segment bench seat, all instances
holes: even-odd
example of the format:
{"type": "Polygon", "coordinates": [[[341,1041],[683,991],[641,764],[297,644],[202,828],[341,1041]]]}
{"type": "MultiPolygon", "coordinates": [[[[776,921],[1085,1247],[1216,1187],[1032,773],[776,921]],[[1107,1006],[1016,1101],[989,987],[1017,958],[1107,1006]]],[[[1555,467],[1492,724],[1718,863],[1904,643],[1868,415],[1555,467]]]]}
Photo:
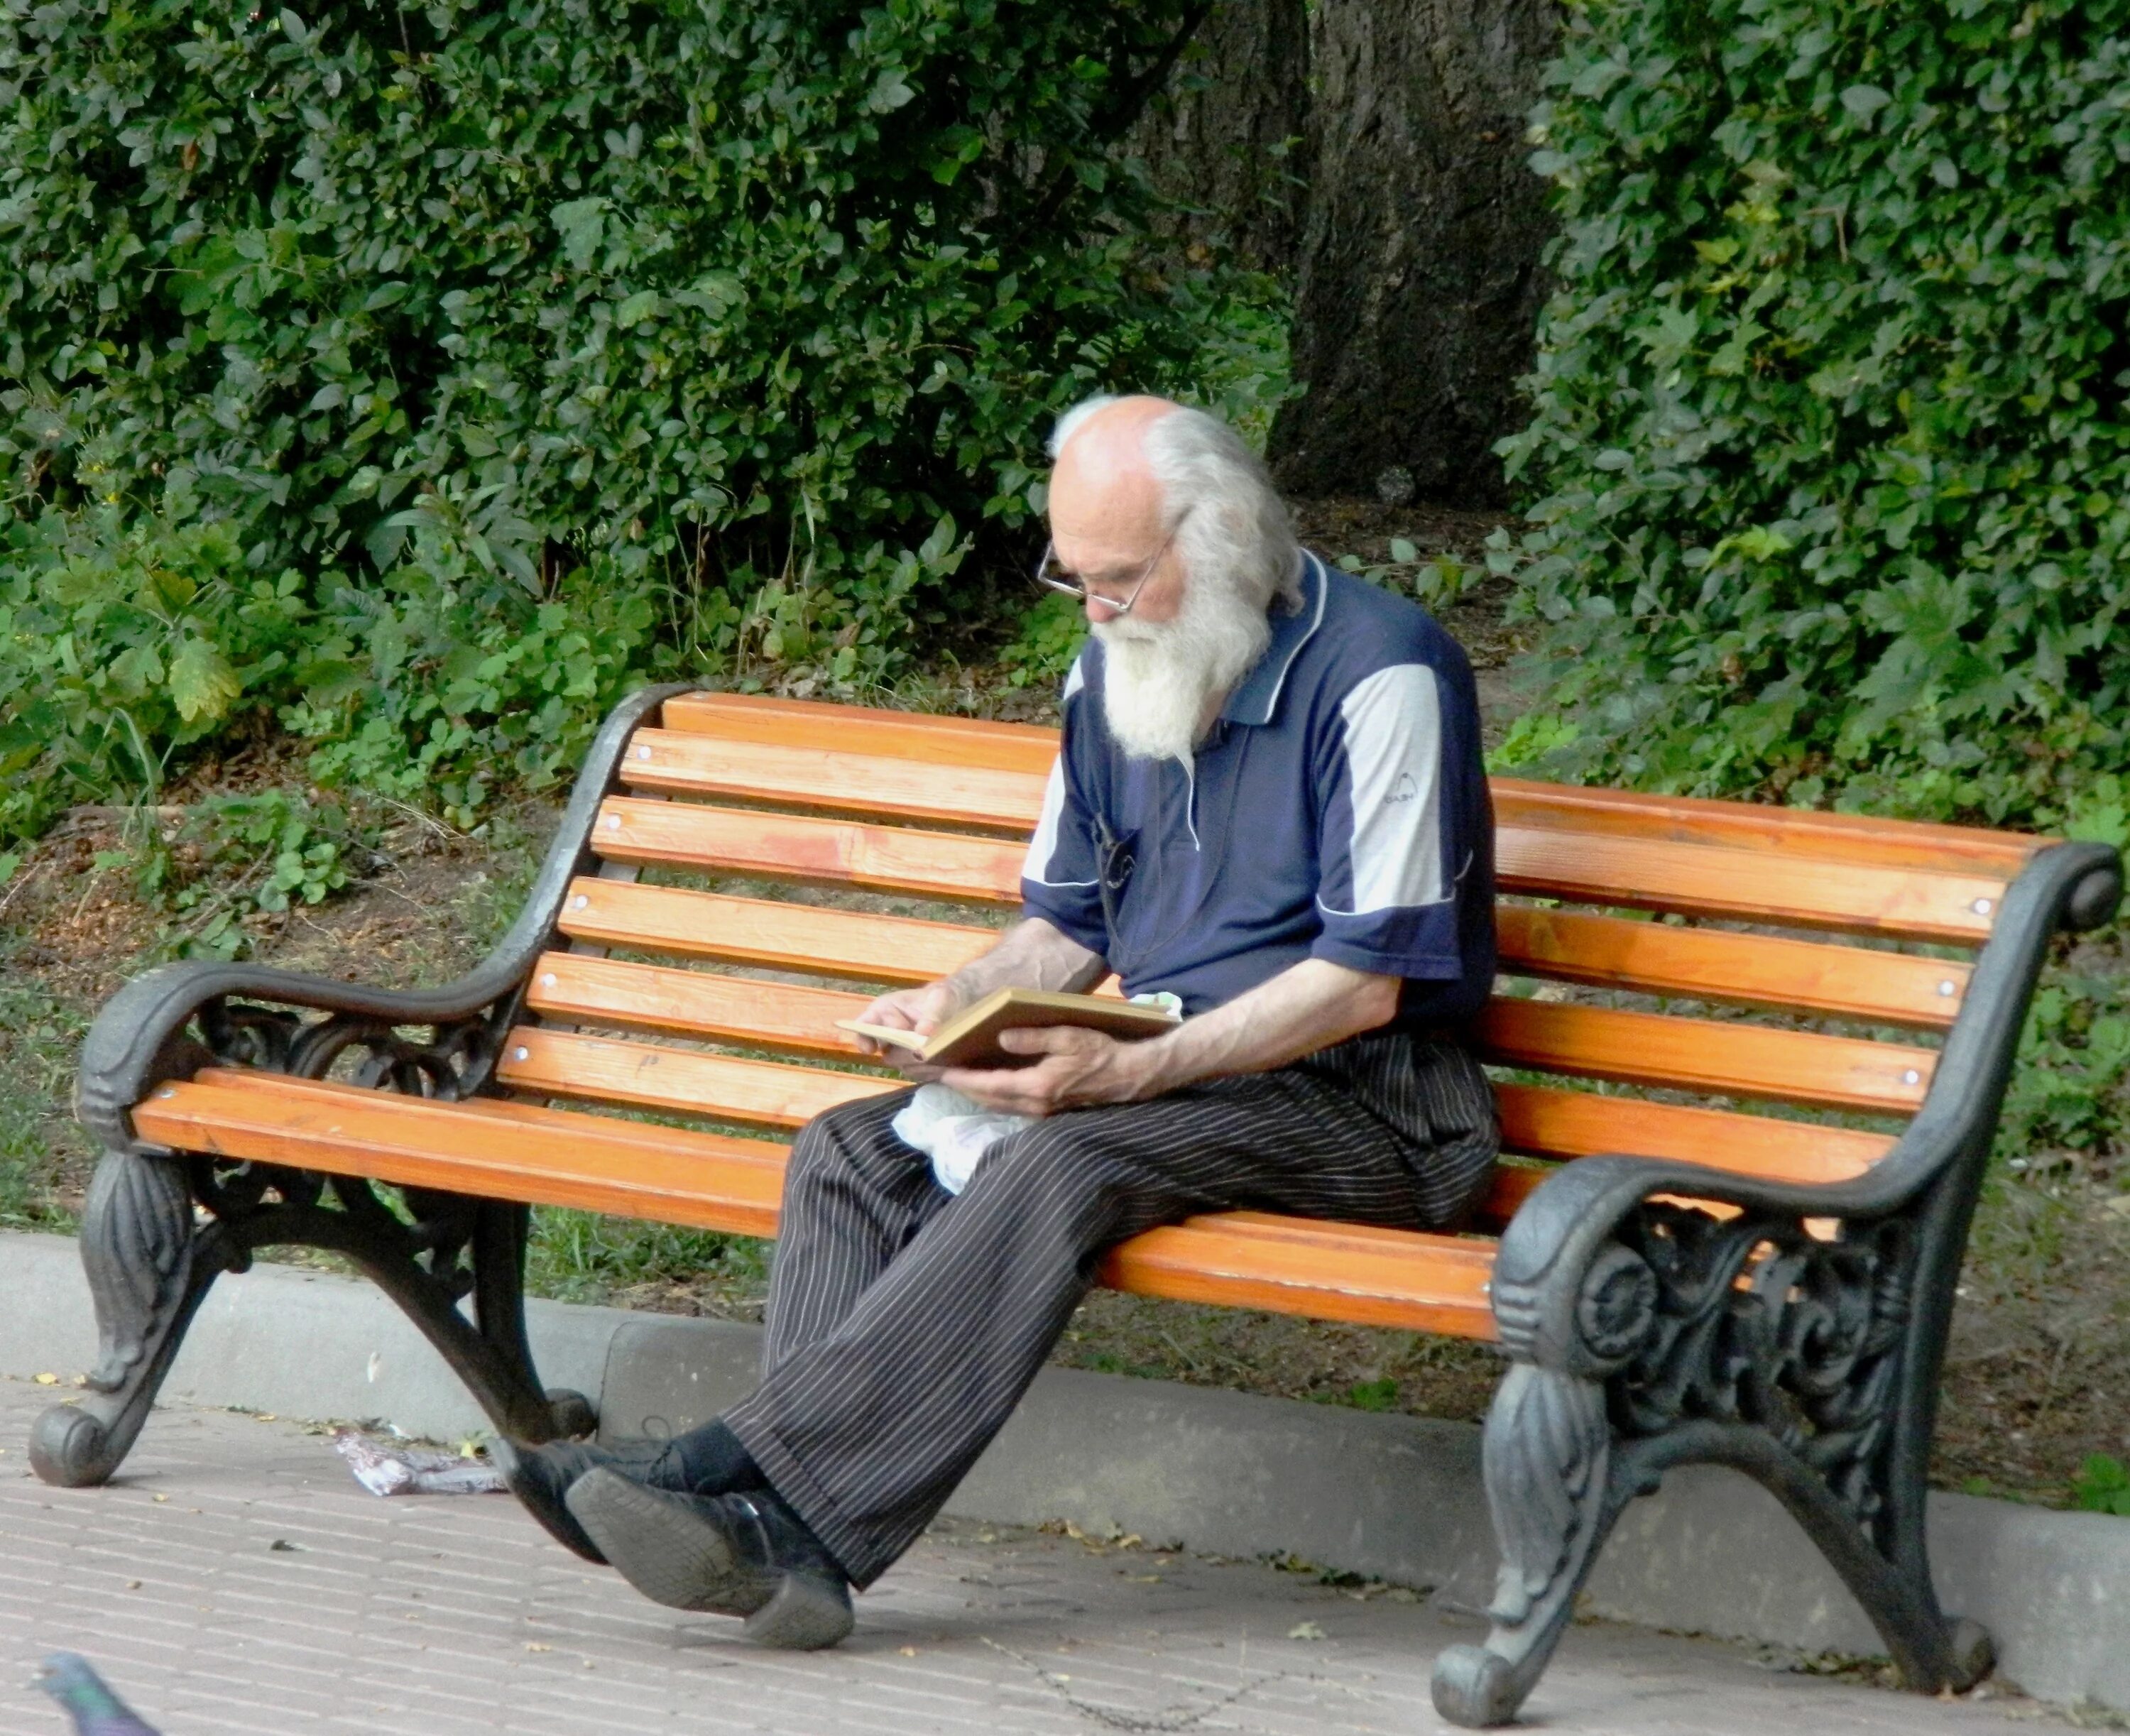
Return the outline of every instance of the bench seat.
{"type": "MultiPolygon", "coordinates": [[[[2052,932],[2105,921],[2121,888],[2114,852],[2021,835],[1495,779],[1501,983],[1469,1037],[1495,1078],[1506,1151],[1465,1234],[1422,1234],[1239,1212],[1195,1217],[1111,1250],[1099,1276],[1122,1290],[1497,1342],[1510,1365],[1486,1429],[1487,1482],[1505,1561],[1488,1645],[1451,1648],[1437,1671],[1437,1706],[1460,1723],[1507,1718],[1542,1668],[1597,1548],[1625,1502],[1688,1458],[1736,1465],[1778,1493],[1859,1593],[1912,1683],[1934,1690],[1986,1668],[1987,1643],[1936,1608],[1921,1530],[1932,1407],[1961,1246],[2034,976],[2052,932]]],[[[462,1374],[500,1428],[530,1438],[590,1426],[582,1397],[542,1391],[523,1337],[521,1284],[529,1206],[560,1205],[753,1236],[775,1235],[786,1140],[823,1109],[898,1086],[833,1029],[883,988],[932,981],[987,948],[1010,914],[1058,744],[1047,729],[669,688],[629,701],[600,734],[523,916],[485,964],[447,988],[399,994],[240,965],[175,966],[130,983],[104,1011],[83,1051],[82,1115],[107,1147],[84,1225],[105,1350],[88,1400],[41,1421],[31,1458],[50,1481],[101,1481],[122,1459],[213,1275],[279,1241],[336,1248],[377,1277],[462,1374]]]]}

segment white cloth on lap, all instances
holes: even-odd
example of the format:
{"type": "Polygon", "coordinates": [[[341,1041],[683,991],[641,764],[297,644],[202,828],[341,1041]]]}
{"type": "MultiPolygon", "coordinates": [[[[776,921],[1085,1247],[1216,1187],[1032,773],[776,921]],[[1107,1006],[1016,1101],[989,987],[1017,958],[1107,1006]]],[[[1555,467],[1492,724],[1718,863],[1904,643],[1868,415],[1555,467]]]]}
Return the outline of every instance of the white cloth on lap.
{"type": "Polygon", "coordinates": [[[987,1110],[962,1093],[938,1083],[919,1085],[910,1101],[895,1115],[891,1124],[897,1137],[930,1158],[934,1175],[939,1186],[957,1196],[966,1186],[980,1160],[992,1145],[1032,1122],[1035,1117],[987,1110]]]}

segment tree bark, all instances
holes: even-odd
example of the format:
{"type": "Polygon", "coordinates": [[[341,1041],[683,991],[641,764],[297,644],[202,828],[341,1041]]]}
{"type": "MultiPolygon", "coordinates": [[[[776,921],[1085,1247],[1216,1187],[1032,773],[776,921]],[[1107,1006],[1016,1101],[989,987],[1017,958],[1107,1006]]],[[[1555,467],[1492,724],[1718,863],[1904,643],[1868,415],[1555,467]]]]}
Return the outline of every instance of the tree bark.
{"type": "Polygon", "coordinates": [[[1269,453],[1282,486],[1302,495],[1379,493],[1393,502],[1416,496],[1464,505],[1502,505],[1507,492],[1492,443],[1521,422],[1517,379],[1528,370],[1542,284],[1539,256],[1550,229],[1541,179],[1527,167],[1526,120],[1559,26],[1555,0],[1320,0],[1311,48],[1315,89],[1306,140],[1311,189],[1297,250],[1292,366],[1308,392],[1283,408],[1273,430],[1269,453]]]}
{"type": "Polygon", "coordinates": [[[1308,117],[1308,20],[1306,0],[1218,0],[1169,82],[1168,92],[1139,122],[1130,136],[1130,151],[1145,162],[1158,185],[1194,209],[1178,226],[1186,247],[1219,249],[1250,267],[1285,277],[1292,267],[1302,219],[1302,155],[1308,117]]]}

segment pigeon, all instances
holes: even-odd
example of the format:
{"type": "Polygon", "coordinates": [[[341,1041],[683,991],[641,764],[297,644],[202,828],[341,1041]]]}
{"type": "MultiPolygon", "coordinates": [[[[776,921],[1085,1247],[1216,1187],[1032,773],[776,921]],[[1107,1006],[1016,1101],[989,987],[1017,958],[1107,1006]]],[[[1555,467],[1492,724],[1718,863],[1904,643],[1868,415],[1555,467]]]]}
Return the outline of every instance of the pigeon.
{"type": "Polygon", "coordinates": [[[73,1718],[76,1736],[160,1736],[157,1731],[130,1710],[85,1658],[70,1652],[57,1652],[45,1659],[37,1683],[64,1707],[73,1718]]]}

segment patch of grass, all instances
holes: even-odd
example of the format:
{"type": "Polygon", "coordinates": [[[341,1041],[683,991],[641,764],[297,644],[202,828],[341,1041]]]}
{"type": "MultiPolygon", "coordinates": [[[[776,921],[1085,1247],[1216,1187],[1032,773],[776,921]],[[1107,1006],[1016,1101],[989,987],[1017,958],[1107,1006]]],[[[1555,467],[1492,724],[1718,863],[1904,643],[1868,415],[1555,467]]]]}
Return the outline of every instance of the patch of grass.
{"type": "Polygon", "coordinates": [[[87,1143],[67,1109],[76,1055],[87,1021],[79,1013],[42,989],[0,981],[0,1226],[64,1231],[74,1229],[75,1219],[60,1198],[62,1171],[86,1160],[87,1143]]]}
{"type": "Polygon", "coordinates": [[[766,1285],[769,1245],[757,1239],[556,1208],[536,1208],[528,1266],[528,1287],[533,1294],[566,1301],[604,1302],[633,1289],[651,1284],[758,1290],[766,1285]]]}

